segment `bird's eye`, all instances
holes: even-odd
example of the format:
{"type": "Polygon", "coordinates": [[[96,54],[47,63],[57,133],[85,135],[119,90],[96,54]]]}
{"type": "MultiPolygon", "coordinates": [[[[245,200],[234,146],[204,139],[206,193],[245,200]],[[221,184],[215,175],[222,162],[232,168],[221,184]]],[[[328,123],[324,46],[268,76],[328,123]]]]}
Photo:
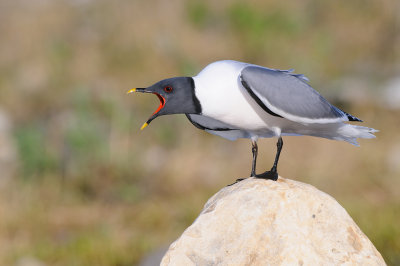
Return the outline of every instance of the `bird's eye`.
{"type": "Polygon", "coordinates": [[[166,86],[165,88],[164,86],[164,91],[167,93],[169,93],[173,91],[173,88],[170,86],[166,86]]]}

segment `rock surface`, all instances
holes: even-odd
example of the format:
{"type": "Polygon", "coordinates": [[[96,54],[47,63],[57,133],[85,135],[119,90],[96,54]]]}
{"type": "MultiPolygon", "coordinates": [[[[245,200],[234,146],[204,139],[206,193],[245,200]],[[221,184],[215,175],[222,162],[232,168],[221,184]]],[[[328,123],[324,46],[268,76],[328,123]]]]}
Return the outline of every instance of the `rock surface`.
{"type": "Polygon", "coordinates": [[[380,254],[344,209],[335,199],[310,185],[279,177],[278,182],[267,180],[249,178],[236,184],[224,188],[209,199],[199,216],[169,248],[162,260],[161,265],[386,265],[380,254]]]}

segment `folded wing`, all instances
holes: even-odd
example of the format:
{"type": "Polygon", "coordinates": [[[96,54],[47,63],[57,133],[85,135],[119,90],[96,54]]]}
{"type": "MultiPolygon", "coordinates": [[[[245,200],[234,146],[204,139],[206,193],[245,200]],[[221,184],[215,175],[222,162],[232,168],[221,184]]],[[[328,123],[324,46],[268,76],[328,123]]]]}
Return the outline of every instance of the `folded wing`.
{"type": "Polygon", "coordinates": [[[357,118],[352,116],[332,105],[307,83],[308,79],[302,75],[294,74],[291,71],[270,69],[257,66],[248,66],[243,69],[241,73],[240,80],[243,86],[256,102],[267,112],[272,115],[285,118],[289,120],[301,123],[337,123],[347,121],[362,121],[357,118]]]}

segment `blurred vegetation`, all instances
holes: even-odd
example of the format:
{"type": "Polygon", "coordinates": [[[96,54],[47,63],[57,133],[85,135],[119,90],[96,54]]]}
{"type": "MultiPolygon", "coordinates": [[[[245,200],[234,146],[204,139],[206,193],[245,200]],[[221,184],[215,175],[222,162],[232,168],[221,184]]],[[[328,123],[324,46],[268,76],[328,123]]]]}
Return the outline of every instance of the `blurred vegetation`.
{"type": "MultiPolygon", "coordinates": [[[[0,159],[0,265],[19,265],[30,259],[48,265],[136,265],[149,252],[172,242],[196,217],[207,199],[222,187],[250,173],[250,143],[246,140],[230,142],[194,129],[183,115],[159,118],[143,131],[138,129],[156,107],[158,100],[150,95],[125,95],[129,88],[146,86],[163,78],[181,75],[194,75],[208,63],[222,59],[234,59],[282,69],[294,68],[310,78],[312,86],[348,112],[362,118],[366,124],[381,131],[375,140],[361,141],[361,149],[347,144],[307,137],[286,138],[280,165],[281,176],[310,183],[333,196],[344,206],[381,253],[389,265],[400,265],[400,230],[397,224],[400,219],[400,164],[399,109],[389,109],[381,100],[385,84],[400,72],[400,43],[399,3],[394,0],[357,0],[348,2],[307,0],[289,3],[277,0],[265,1],[121,1],[90,0],[58,1],[43,0],[38,1],[18,0],[0,2],[0,110],[10,122],[12,129],[0,126],[0,149],[11,158],[0,159]]],[[[269,168],[275,153],[275,140],[263,140],[260,145],[259,169],[269,168]]]]}

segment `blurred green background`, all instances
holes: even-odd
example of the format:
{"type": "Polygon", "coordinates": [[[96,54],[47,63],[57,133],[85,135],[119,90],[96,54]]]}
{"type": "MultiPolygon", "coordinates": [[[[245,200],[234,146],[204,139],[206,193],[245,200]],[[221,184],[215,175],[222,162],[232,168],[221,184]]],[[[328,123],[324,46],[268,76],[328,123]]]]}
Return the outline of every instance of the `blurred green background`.
{"type": "MultiPolygon", "coordinates": [[[[281,176],[309,183],[333,196],[342,204],[381,253],[389,265],[400,265],[400,138],[398,131],[400,124],[400,2],[395,0],[305,1],[213,1],[153,0],[149,1],[61,0],[2,0],[0,4],[0,265],[137,265],[149,253],[172,242],[192,223],[209,197],[238,178],[250,175],[251,147],[249,140],[228,141],[198,130],[181,115],[159,118],[143,131],[138,130],[158,105],[158,99],[150,95],[125,95],[129,88],[147,86],[163,78],[184,75],[194,75],[209,63],[222,59],[233,59],[281,69],[293,68],[309,77],[311,85],[337,106],[364,120],[363,124],[380,130],[375,140],[362,140],[360,149],[346,143],[308,137],[286,137],[279,169],[281,176]]],[[[260,140],[259,170],[270,168],[275,154],[275,139],[260,140]]]]}

